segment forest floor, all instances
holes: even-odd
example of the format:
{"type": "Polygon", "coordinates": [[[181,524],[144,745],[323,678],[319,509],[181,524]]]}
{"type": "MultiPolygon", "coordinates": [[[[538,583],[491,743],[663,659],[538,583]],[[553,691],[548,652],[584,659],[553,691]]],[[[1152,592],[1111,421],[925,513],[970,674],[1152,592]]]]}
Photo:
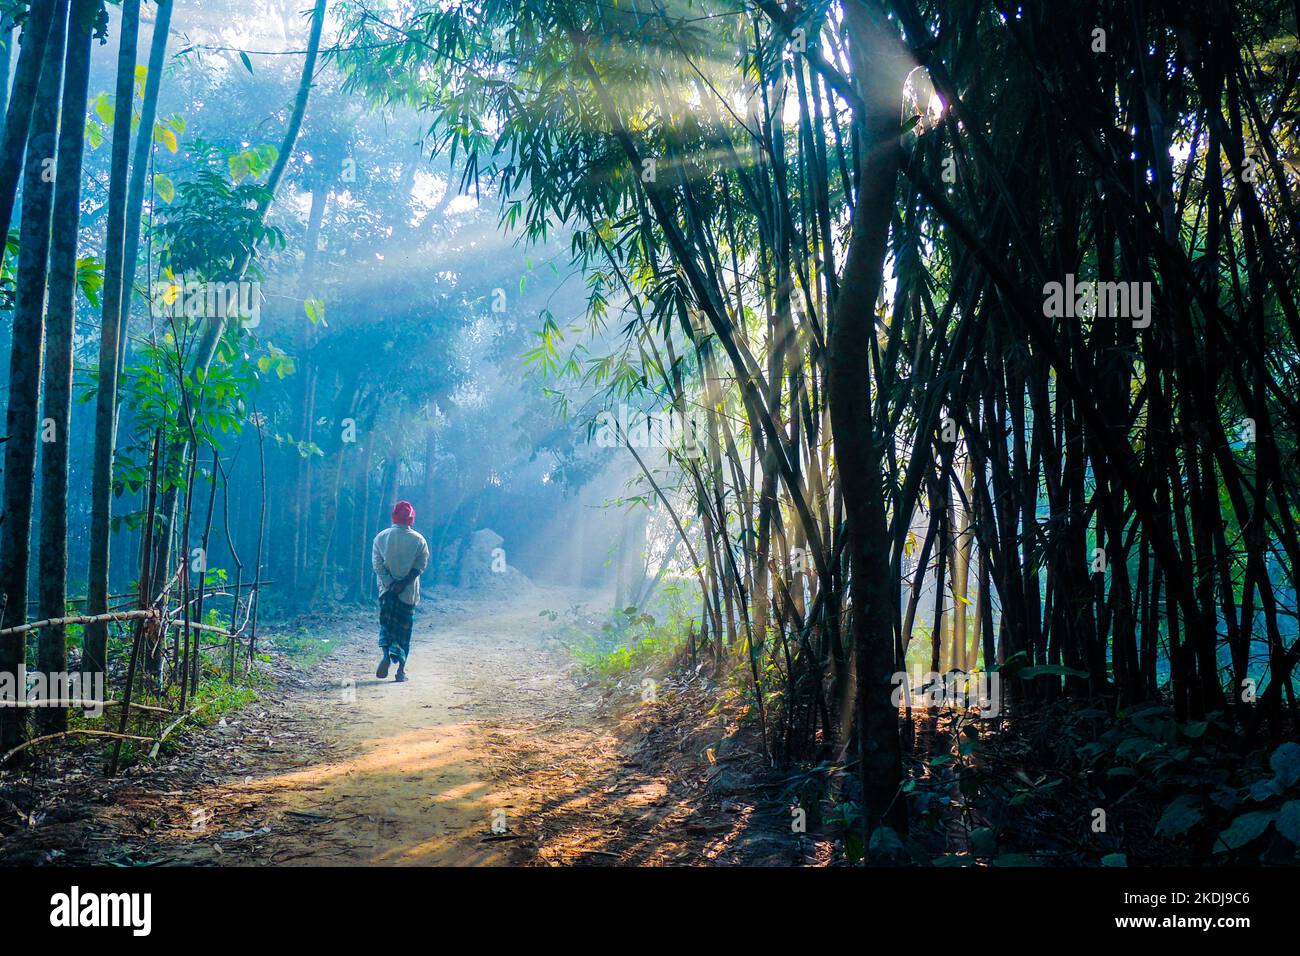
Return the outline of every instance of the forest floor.
{"type": "Polygon", "coordinates": [[[621,688],[588,681],[566,648],[550,635],[544,612],[586,603],[608,607],[607,595],[537,586],[509,595],[438,594],[417,613],[407,683],[376,679],[375,614],[359,611],[300,620],[283,635],[306,632],[334,649],[320,660],[295,664],[276,654],[275,684],[251,704],[184,738],[180,745],[110,782],[88,762],[42,756],[44,767],[0,788],[0,863],[85,863],[227,865],[624,865],[691,864],[804,865],[828,862],[834,852],[829,840],[791,832],[789,802],[725,707],[690,675],[661,678],[654,704],[641,703],[640,685],[621,688]]]}

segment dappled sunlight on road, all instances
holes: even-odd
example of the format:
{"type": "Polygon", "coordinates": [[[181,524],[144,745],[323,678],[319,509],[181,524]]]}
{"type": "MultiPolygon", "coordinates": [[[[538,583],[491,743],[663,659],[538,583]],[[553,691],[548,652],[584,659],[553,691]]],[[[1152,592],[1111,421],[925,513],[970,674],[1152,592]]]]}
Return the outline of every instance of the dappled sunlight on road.
{"type": "Polygon", "coordinates": [[[296,865],[478,865],[508,863],[511,844],[519,838],[520,797],[494,777],[491,747],[512,722],[535,717],[538,705],[554,699],[533,685],[568,680],[544,651],[536,622],[539,606],[558,599],[543,592],[494,608],[490,618],[455,619],[433,616],[418,627],[413,641],[411,679],[403,684],[353,677],[373,665],[369,635],[362,623],[340,651],[323,664],[312,685],[293,695],[290,703],[307,713],[315,732],[330,741],[331,752],[300,752],[281,771],[223,784],[209,801],[218,815],[216,829],[225,834],[173,832],[195,852],[215,852],[222,863],[292,863],[296,865]],[[219,845],[237,816],[241,827],[237,861],[219,845]],[[335,689],[342,684],[356,688],[355,696],[343,697],[335,689]]]}

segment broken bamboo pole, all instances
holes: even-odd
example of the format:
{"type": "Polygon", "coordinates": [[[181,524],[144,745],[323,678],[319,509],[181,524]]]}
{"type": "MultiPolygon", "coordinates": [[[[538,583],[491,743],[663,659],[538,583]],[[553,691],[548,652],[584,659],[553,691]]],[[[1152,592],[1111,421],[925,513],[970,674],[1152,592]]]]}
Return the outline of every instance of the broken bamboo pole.
{"type": "Polygon", "coordinates": [[[4,766],[15,755],[38,744],[65,737],[77,735],[88,736],[98,736],[112,738],[118,741],[127,740],[149,742],[154,738],[102,730],[84,729],[72,729],[31,739],[15,747],[0,757],[0,767],[4,766]]]}
{"type": "Polygon", "coordinates": [[[70,624],[85,624],[105,621],[124,620],[153,617],[157,616],[158,612],[151,609],[112,612],[98,615],[78,615],[46,619],[6,628],[0,630],[0,635],[23,633],[49,626],[54,626],[70,624]]]}

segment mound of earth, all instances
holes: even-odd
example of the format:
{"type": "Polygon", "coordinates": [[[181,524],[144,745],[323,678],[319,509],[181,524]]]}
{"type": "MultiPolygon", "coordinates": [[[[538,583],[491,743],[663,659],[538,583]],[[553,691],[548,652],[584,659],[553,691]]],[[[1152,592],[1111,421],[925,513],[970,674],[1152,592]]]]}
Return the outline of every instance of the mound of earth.
{"type": "Polygon", "coordinates": [[[441,555],[444,581],[458,589],[479,592],[489,591],[519,593],[532,589],[534,585],[526,575],[509,564],[503,538],[493,530],[485,528],[474,532],[468,539],[456,542],[446,547],[441,555]]]}

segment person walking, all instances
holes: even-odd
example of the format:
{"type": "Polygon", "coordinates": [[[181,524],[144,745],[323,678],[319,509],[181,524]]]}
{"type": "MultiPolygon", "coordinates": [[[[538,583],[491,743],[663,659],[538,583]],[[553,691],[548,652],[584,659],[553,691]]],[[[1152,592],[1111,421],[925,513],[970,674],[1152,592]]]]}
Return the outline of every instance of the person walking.
{"type": "Polygon", "coordinates": [[[409,652],[414,610],[420,599],[419,577],[429,564],[430,552],[426,539],[414,529],[415,511],[410,502],[403,500],[395,504],[391,516],[393,524],[377,534],[372,544],[372,566],[377,578],[380,608],[379,618],[380,630],[379,641],[382,657],[376,671],[376,678],[387,679],[391,662],[397,665],[395,680],[401,682],[407,679],[405,668],[409,652]]]}

